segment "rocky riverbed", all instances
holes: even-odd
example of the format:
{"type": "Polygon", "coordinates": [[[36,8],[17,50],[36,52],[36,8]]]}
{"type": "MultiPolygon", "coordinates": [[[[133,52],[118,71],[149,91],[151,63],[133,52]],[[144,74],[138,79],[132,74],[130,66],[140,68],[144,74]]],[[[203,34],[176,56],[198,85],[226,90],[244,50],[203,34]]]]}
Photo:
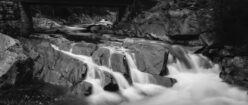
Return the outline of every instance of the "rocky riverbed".
{"type": "MultiPolygon", "coordinates": [[[[2,48],[1,61],[3,64],[1,67],[1,93],[0,97],[2,97],[0,102],[4,104],[8,104],[12,105],[20,103],[29,105],[34,104],[41,105],[58,103],[63,105],[74,100],[75,104],[88,103],[85,101],[80,101],[76,99],[83,99],[93,94],[93,85],[91,82],[87,82],[87,75],[91,68],[88,63],[80,60],[80,58],[70,56],[62,52],[61,51],[65,51],[71,52],[71,54],[87,56],[92,58],[92,62],[100,66],[109,67],[115,72],[122,74],[131,85],[133,77],[130,73],[130,64],[127,63],[125,54],[119,53],[113,53],[124,48],[134,55],[138,71],[151,75],[157,85],[170,88],[178,81],[175,78],[163,77],[169,75],[169,71],[167,66],[171,61],[170,55],[174,56],[181,61],[184,66],[190,69],[192,64],[184,54],[186,52],[182,49],[187,49],[192,53],[196,53],[199,49],[198,47],[194,48],[186,46],[183,48],[160,41],[149,40],[140,38],[128,38],[108,37],[108,40],[91,41],[79,40],[74,41],[66,39],[62,34],[34,34],[28,39],[24,38],[14,39],[3,34],[1,34],[1,39],[6,38],[2,41],[4,46],[2,48]],[[53,46],[57,46],[60,51],[53,48],[53,46]]],[[[219,76],[229,83],[238,85],[245,88],[247,86],[245,81],[246,77],[244,73],[245,69],[243,58],[235,57],[234,58],[230,57],[231,60],[225,61],[226,58],[223,59],[223,69],[219,76]],[[234,69],[239,67],[240,69],[233,71],[234,69]],[[235,65],[232,64],[242,62],[235,65]]],[[[105,91],[114,92],[119,91],[120,87],[118,85],[115,77],[107,72],[103,72],[104,79],[101,83],[105,91]]],[[[211,66],[204,61],[202,65],[207,68],[211,66]]]]}
{"type": "MultiPolygon", "coordinates": [[[[37,82],[48,83],[57,86],[65,87],[69,91],[75,95],[83,96],[86,95],[90,95],[92,86],[88,83],[84,81],[87,72],[89,68],[85,63],[60,52],[55,50],[51,45],[57,45],[61,49],[67,51],[71,50],[73,54],[85,55],[86,56],[91,56],[96,64],[100,65],[107,66],[111,65],[112,69],[123,74],[127,78],[131,79],[129,73],[128,67],[124,60],[124,55],[116,53],[111,55],[111,50],[105,48],[102,46],[116,46],[123,47],[128,49],[136,55],[137,65],[139,70],[143,72],[149,73],[154,76],[157,82],[158,83],[164,86],[171,87],[177,81],[171,78],[163,78],[163,76],[168,74],[167,64],[167,60],[169,52],[170,47],[168,44],[161,42],[145,40],[146,39],[129,39],[131,38],[118,39],[118,41],[113,41],[91,42],[80,41],[76,42],[68,40],[61,35],[49,35],[45,34],[39,35],[35,35],[29,39],[20,39],[20,41],[14,39],[2,34],[1,37],[6,37],[9,39],[2,42],[10,42],[7,40],[15,40],[18,42],[8,45],[13,49],[6,48],[7,52],[9,49],[12,53],[16,54],[16,58],[10,63],[6,63],[8,60],[6,55],[2,54],[3,59],[1,61],[7,65],[1,65],[2,69],[2,73],[1,84],[3,89],[7,89],[7,91],[17,91],[17,95],[19,90],[21,93],[22,87],[25,94],[25,88],[32,89],[33,84],[35,88],[37,82]],[[21,87],[20,89],[15,87],[20,85],[21,87]]],[[[111,75],[106,75],[104,83],[105,83],[104,88],[110,91],[117,91],[113,88],[116,83],[111,75]]],[[[4,47],[8,47],[7,43],[4,47]]]]}
{"type": "MultiPolygon", "coordinates": [[[[217,85],[229,90],[231,86],[240,88],[243,90],[232,93],[242,93],[242,95],[236,95],[242,97],[248,87],[248,75],[247,66],[248,52],[246,40],[246,23],[247,11],[245,7],[246,2],[241,0],[233,1],[227,0],[224,2],[209,0],[191,0],[187,1],[183,0],[148,0],[144,3],[139,0],[136,1],[136,6],[129,8],[135,13],[130,13],[130,18],[123,22],[114,22],[116,11],[107,10],[102,18],[108,18],[109,21],[102,20],[96,21],[98,16],[92,17],[88,14],[83,14],[83,19],[87,20],[90,24],[81,23],[80,18],[75,17],[81,15],[77,13],[71,13],[70,9],[59,7],[52,9],[50,6],[41,8],[33,7],[41,12],[45,10],[50,9],[47,13],[34,13],[33,19],[36,32],[28,37],[19,36],[19,32],[18,7],[18,3],[7,0],[2,0],[0,4],[0,32],[6,34],[0,34],[0,104],[7,105],[76,105],[89,104],[86,98],[93,94],[96,86],[100,85],[100,90],[117,93],[113,99],[130,100],[122,91],[124,87],[132,86],[136,82],[140,83],[139,78],[134,79],[134,77],[149,77],[150,83],[171,89],[181,83],[182,79],[178,77],[169,76],[171,68],[176,67],[176,72],[180,67],[177,65],[183,65],[180,69],[195,69],[192,65],[196,60],[188,60],[193,56],[188,56],[188,51],[191,54],[202,54],[208,58],[200,57],[199,65],[205,69],[214,69],[212,62],[220,65],[220,70],[213,79],[230,85],[217,85]],[[50,11],[59,12],[55,10],[63,9],[72,19],[60,19],[49,16],[50,11]],[[124,77],[122,84],[127,84],[119,86],[117,77],[124,77]],[[90,67],[94,67],[96,74],[89,76],[89,72],[94,69],[90,67]],[[100,78],[100,82],[89,80],[89,78],[95,80],[100,78]],[[67,24],[74,19],[74,25],[67,24]],[[135,73],[131,72],[134,68],[138,70],[135,73]],[[177,61],[181,61],[172,66],[170,66],[177,61]],[[140,74],[135,76],[131,74],[140,74]],[[106,25],[107,22],[112,23],[106,25]],[[114,75],[121,74],[116,77],[114,75]]],[[[140,92],[134,91],[135,95],[142,97],[148,97],[150,94],[134,87],[140,92]]],[[[200,78],[193,78],[197,80],[200,78]]],[[[212,80],[213,78],[206,78],[212,80]]]]}

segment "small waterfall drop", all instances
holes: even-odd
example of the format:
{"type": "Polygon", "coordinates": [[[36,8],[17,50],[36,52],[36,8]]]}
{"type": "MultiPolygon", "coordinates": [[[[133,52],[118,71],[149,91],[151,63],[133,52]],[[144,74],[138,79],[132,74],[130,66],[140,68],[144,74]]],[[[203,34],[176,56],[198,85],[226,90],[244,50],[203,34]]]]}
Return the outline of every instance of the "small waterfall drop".
{"type": "Polygon", "coordinates": [[[110,51],[109,66],[104,66],[96,64],[90,56],[81,55],[73,54],[72,50],[68,51],[60,50],[57,46],[53,45],[52,46],[54,49],[74,58],[79,60],[87,64],[88,68],[87,75],[85,80],[93,85],[93,94],[87,97],[90,104],[95,105],[159,105],[248,105],[248,96],[245,91],[243,91],[235,87],[233,87],[225,83],[220,79],[218,74],[220,70],[219,66],[216,64],[214,64],[205,57],[201,55],[197,55],[189,53],[185,51],[177,52],[175,49],[176,58],[169,54],[169,60],[167,66],[169,70],[169,74],[167,77],[175,78],[177,82],[173,87],[169,88],[161,86],[156,84],[152,75],[147,73],[142,72],[137,68],[136,64],[135,55],[128,51],[128,50],[121,47],[110,46],[104,47],[110,51]],[[116,53],[124,55],[128,65],[130,71],[131,79],[131,83],[120,73],[112,70],[110,61],[112,53],[116,53]],[[105,78],[104,71],[112,75],[118,84],[119,90],[118,92],[109,92],[104,90],[102,83],[105,78]]]}
{"type": "Polygon", "coordinates": [[[126,58],[128,62],[128,65],[130,69],[132,81],[135,83],[143,83],[144,84],[152,82],[149,80],[149,75],[145,73],[143,73],[140,71],[138,69],[135,62],[133,61],[136,61],[132,59],[135,59],[131,57],[133,56],[129,55],[131,54],[125,53],[126,58]]]}

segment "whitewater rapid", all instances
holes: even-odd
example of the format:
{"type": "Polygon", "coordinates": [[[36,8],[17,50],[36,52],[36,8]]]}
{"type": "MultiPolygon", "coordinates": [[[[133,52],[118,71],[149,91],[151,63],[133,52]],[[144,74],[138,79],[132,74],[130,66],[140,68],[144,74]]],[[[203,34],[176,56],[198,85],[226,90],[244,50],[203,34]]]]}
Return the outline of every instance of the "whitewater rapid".
{"type": "Polygon", "coordinates": [[[183,50],[183,55],[181,55],[184,60],[179,59],[174,55],[169,54],[169,60],[167,66],[169,70],[169,75],[165,77],[175,78],[177,82],[173,87],[169,88],[158,85],[154,81],[154,77],[147,73],[142,72],[137,68],[136,63],[135,55],[126,49],[121,47],[111,46],[107,46],[101,47],[110,50],[109,67],[105,66],[97,65],[90,56],[81,55],[73,54],[71,50],[67,51],[61,50],[56,46],[52,45],[54,49],[72,57],[86,63],[88,67],[86,79],[85,80],[93,85],[93,90],[91,95],[87,97],[87,101],[92,105],[248,105],[248,97],[247,92],[239,89],[239,88],[231,86],[223,82],[219,77],[220,68],[219,65],[213,63],[205,57],[201,55],[193,54],[183,50]],[[120,73],[112,70],[110,61],[112,53],[116,53],[124,55],[128,64],[130,72],[132,84],[130,84],[126,78],[120,73]],[[119,88],[119,92],[111,92],[103,90],[103,82],[105,78],[104,72],[111,74],[117,82],[119,88]],[[190,68],[186,66],[190,64],[190,68]]]}

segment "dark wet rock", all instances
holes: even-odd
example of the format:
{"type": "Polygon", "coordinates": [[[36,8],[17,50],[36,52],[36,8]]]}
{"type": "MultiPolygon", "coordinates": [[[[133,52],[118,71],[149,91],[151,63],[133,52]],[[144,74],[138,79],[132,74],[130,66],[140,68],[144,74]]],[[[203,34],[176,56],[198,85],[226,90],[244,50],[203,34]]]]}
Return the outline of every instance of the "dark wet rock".
{"type": "Polygon", "coordinates": [[[111,56],[111,60],[110,58],[111,62],[111,67],[114,71],[119,72],[125,74],[129,73],[128,72],[128,67],[125,66],[124,61],[124,55],[116,53],[113,53],[111,56]]]}
{"type": "Polygon", "coordinates": [[[83,55],[91,56],[93,53],[97,48],[97,46],[95,44],[83,42],[78,42],[80,43],[77,43],[73,46],[72,51],[72,53],[76,54],[83,55]]]}
{"type": "MultiPolygon", "coordinates": [[[[122,74],[127,80],[130,84],[132,84],[130,70],[130,66],[129,68],[128,62],[125,55],[117,53],[113,53],[111,56],[110,61],[111,59],[111,67],[113,70],[114,71],[122,74]]],[[[114,80],[112,84],[114,87],[114,85],[118,85],[117,84],[114,80]]],[[[118,89],[118,87],[115,87],[115,89],[118,89]]]]}
{"type": "Polygon", "coordinates": [[[114,77],[110,74],[106,72],[104,72],[104,77],[105,75],[104,80],[104,84],[103,82],[104,86],[104,90],[114,92],[118,91],[119,89],[118,85],[114,77]]]}
{"type": "Polygon", "coordinates": [[[235,85],[239,85],[239,86],[248,88],[248,62],[247,64],[248,60],[248,57],[242,56],[237,56],[233,58],[227,58],[223,59],[222,63],[222,67],[223,69],[220,75],[220,77],[226,81],[227,82],[235,85]]]}
{"type": "Polygon", "coordinates": [[[157,75],[153,75],[155,83],[162,86],[168,87],[172,87],[177,81],[176,79],[165,77],[157,75]]]}
{"type": "Polygon", "coordinates": [[[84,81],[82,81],[82,82],[72,87],[72,94],[76,95],[77,96],[88,96],[92,94],[93,90],[92,84],[88,82],[84,81]]]}
{"type": "Polygon", "coordinates": [[[203,44],[201,40],[199,39],[200,35],[204,33],[213,35],[212,31],[214,27],[213,28],[214,23],[213,6],[211,3],[213,1],[199,0],[201,1],[194,0],[190,3],[185,1],[180,1],[160,0],[155,1],[158,3],[148,10],[144,11],[137,16],[133,19],[133,23],[129,23],[127,24],[132,24],[126,29],[132,30],[135,34],[134,36],[157,40],[160,40],[177,44],[196,46],[202,46],[203,44]]]}
{"type": "Polygon", "coordinates": [[[100,48],[98,49],[93,53],[92,57],[94,62],[99,65],[103,65],[109,67],[110,63],[109,65],[110,61],[109,63],[110,53],[110,51],[108,49],[104,48],[100,48]]]}
{"type": "Polygon", "coordinates": [[[155,44],[143,43],[141,44],[126,44],[125,46],[132,50],[135,54],[136,61],[138,69],[144,72],[145,72],[158,75],[164,75],[168,73],[167,66],[166,68],[167,63],[167,59],[169,51],[168,49],[164,47],[164,45],[155,44]]]}

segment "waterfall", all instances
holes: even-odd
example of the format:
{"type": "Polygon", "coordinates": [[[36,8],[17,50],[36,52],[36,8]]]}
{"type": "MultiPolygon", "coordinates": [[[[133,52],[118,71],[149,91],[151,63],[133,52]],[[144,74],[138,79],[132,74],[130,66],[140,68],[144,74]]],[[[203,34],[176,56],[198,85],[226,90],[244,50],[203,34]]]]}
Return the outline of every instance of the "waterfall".
{"type": "Polygon", "coordinates": [[[56,46],[52,45],[54,49],[74,58],[79,60],[88,65],[87,72],[85,81],[90,82],[93,86],[93,91],[91,95],[86,98],[90,104],[95,105],[158,105],[248,105],[248,98],[246,92],[241,90],[236,87],[233,87],[223,82],[219,77],[220,67],[216,64],[214,64],[204,56],[200,55],[193,54],[186,51],[180,51],[175,50],[176,55],[169,55],[169,59],[167,66],[169,70],[169,75],[165,77],[175,78],[177,82],[173,87],[169,88],[158,85],[154,82],[154,78],[151,74],[145,73],[140,71],[136,65],[135,54],[132,53],[127,49],[121,47],[111,46],[106,46],[101,48],[107,48],[110,52],[109,62],[109,66],[104,66],[96,64],[90,56],[81,55],[73,54],[71,50],[67,51],[61,50],[56,46]],[[124,55],[128,66],[130,71],[131,81],[130,83],[121,73],[112,70],[111,63],[111,55],[115,53],[124,55]],[[105,79],[104,72],[106,72],[112,75],[118,84],[119,90],[118,92],[114,92],[104,91],[102,83],[105,79]]]}

